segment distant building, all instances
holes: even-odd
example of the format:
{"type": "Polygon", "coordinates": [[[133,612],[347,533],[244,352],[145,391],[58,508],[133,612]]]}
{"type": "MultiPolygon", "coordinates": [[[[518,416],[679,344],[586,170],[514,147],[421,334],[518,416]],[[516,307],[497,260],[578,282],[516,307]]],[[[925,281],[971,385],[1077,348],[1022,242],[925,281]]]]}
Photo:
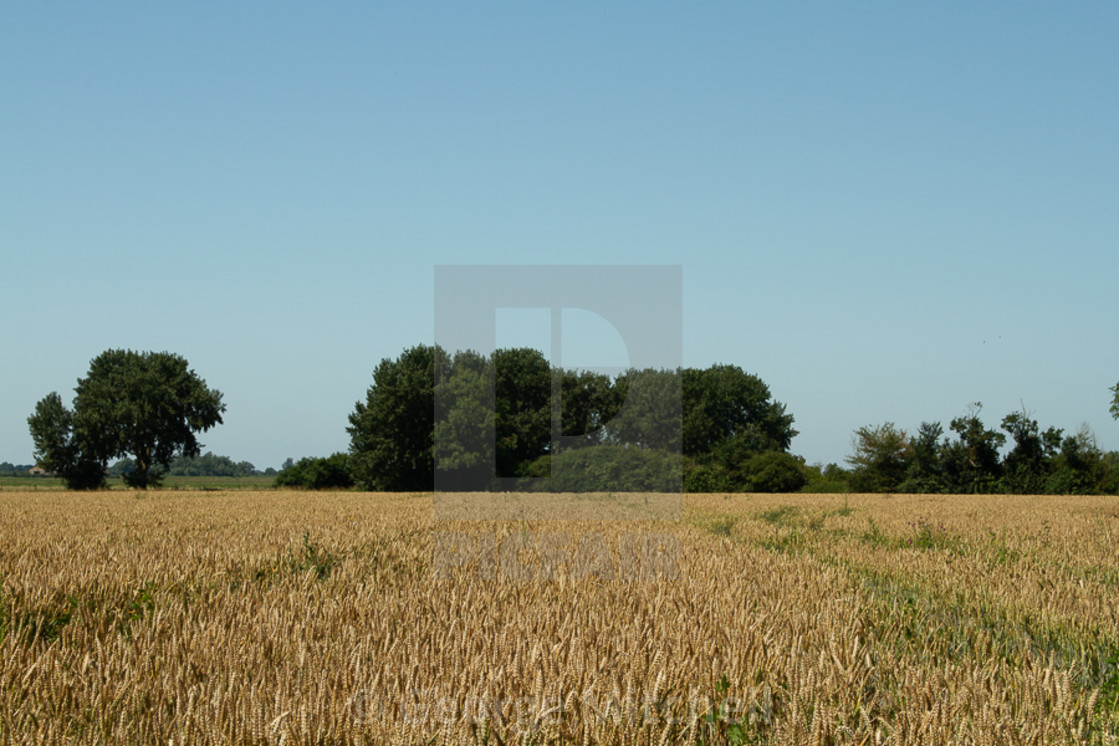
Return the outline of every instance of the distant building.
{"type": "Polygon", "coordinates": [[[48,475],[48,472],[39,466],[35,466],[28,470],[28,474],[38,476],[43,476],[48,475]]]}

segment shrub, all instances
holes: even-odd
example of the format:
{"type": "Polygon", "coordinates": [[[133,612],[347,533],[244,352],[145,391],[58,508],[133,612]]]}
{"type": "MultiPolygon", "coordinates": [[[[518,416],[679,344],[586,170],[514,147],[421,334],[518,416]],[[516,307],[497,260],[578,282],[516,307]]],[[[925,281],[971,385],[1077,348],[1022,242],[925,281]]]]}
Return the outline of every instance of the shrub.
{"type": "Polygon", "coordinates": [[[768,451],[751,457],[742,464],[743,486],[747,491],[774,493],[794,492],[802,488],[807,482],[803,463],[795,456],[779,451],[768,451]]]}
{"type": "Polygon", "coordinates": [[[685,458],[683,485],[684,491],[692,493],[720,493],[737,491],[737,487],[733,483],[730,475],[724,467],[718,464],[702,464],[690,458],[685,458]]]}
{"type": "Polygon", "coordinates": [[[354,487],[354,481],[348,466],[347,454],[336,453],[326,458],[304,458],[282,470],[276,477],[274,483],[278,487],[293,487],[305,489],[342,489],[354,487]]]}
{"type": "Polygon", "coordinates": [[[681,456],[663,451],[621,446],[597,446],[568,450],[551,457],[545,456],[537,459],[529,465],[525,476],[532,478],[547,478],[546,487],[547,491],[577,492],[621,491],[626,492],[678,492],[681,488],[681,456]]]}

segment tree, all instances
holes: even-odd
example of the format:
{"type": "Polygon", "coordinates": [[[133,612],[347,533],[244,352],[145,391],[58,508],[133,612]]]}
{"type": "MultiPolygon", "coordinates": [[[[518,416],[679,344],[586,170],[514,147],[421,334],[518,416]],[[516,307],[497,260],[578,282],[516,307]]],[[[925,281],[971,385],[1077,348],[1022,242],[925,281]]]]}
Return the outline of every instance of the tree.
{"type": "Polygon", "coordinates": [[[74,413],[63,405],[61,398],[55,391],[37,403],[34,413],[27,419],[34,445],[34,457],[37,463],[47,471],[57,474],[64,479],[69,489],[79,490],[96,489],[104,485],[106,460],[97,460],[84,450],[74,427],[74,413]]]}
{"type": "Polygon", "coordinates": [[[397,360],[383,359],[373,373],[374,384],[368,389],[365,402],[357,402],[347,430],[351,438],[349,466],[356,485],[361,489],[383,491],[408,491],[431,490],[434,482],[434,388],[437,369],[444,372],[449,368],[442,348],[419,344],[403,352],[397,360]]]}
{"type": "Polygon", "coordinates": [[[779,451],[769,451],[752,456],[742,465],[743,483],[744,490],[750,492],[781,493],[794,492],[801,489],[807,482],[803,460],[790,454],[779,451]]]}
{"type": "Polygon", "coordinates": [[[1113,386],[1109,390],[1113,392],[1113,399],[1110,408],[1110,412],[1113,418],[1119,419],[1119,381],[1113,386]]]}
{"type": "Polygon", "coordinates": [[[603,426],[610,422],[618,412],[624,396],[607,375],[591,371],[576,371],[564,370],[562,374],[561,395],[561,433],[567,439],[578,438],[577,445],[594,445],[604,442],[607,436],[603,426]]]}
{"type": "Polygon", "coordinates": [[[1007,415],[1000,426],[1014,439],[1014,446],[1002,460],[1003,485],[1008,492],[1015,494],[1041,494],[1045,489],[1046,477],[1050,470],[1052,460],[1059,452],[1062,440],[1062,431],[1051,427],[1041,433],[1037,420],[1032,419],[1025,410],[1007,415]]]}
{"type": "Polygon", "coordinates": [[[942,450],[946,479],[950,493],[990,493],[997,488],[1001,470],[999,450],[1005,442],[1005,435],[986,428],[979,416],[983,404],[975,402],[965,415],[952,419],[949,428],[959,436],[956,441],[945,444],[942,450]]]}
{"type": "MultiPolygon", "coordinates": [[[[374,383],[350,417],[350,467],[359,488],[373,490],[432,490],[438,463],[439,490],[484,490],[494,488],[496,479],[552,476],[553,459],[569,451],[583,450],[587,446],[623,446],[659,452],[658,460],[686,472],[688,484],[724,484],[730,478],[744,479],[743,464],[753,456],[769,451],[786,452],[797,431],[783,404],[771,400],[770,391],[761,380],[735,366],[717,365],[705,370],[629,370],[614,380],[601,374],[554,369],[540,351],[529,348],[503,349],[486,356],[467,350],[449,355],[439,347],[419,346],[405,351],[397,360],[383,359],[374,372],[374,383]]],[[[570,457],[559,463],[577,468],[593,463],[600,472],[630,464],[646,475],[644,456],[570,457]]],[[[765,464],[767,473],[791,475],[788,462],[773,460],[765,464]]],[[[795,469],[803,477],[803,463],[795,469]]]]}
{"type": "Polygon", "coordinates": [[[915,436],[910,438],[911,456],[905,479],[899,487],[899,491],[910,493],[943,493],[947,491],[947,485],[942,454],[943,446],[941,440],[944,431],[940,422],[921,422],[915,436]]]}
{"type": "Polygon", "coordinates": [[[460,351],[448,362],[448,370],[441,371],[436,387],[435,458],[439,476],[438,489],[443,490],[466,490],[483,491],[490,488],[494,475],[495,419],[494,392],[494,372],[491,360],[474,351],[460,351]]]}
{"type": "Polygon", "coordinates": [[[197,457],[179,457],[171,463],[168,473],[173,476],[204,477],[239,477],[250,476],[259,473],[253,464],[247,461],[237,462],[226,456],[219,456],[209,451],[197,457]]]}
{"type": "Polygon", "coordinates": [[[684,369],[682,376],[683,416],[683,447],[685,455],[704,462],[723,441],[738,438],[740,447],[735,449],[749,453],[760,453],[768,450],[787,451],[797,432],[792,426],[795,418],[785,412],[785,405],[771,400],[769,389],[761,379],[733,365],[714,365],[707,369],[684,369]]]}
{"type": "Polygon", "coordinates": [[[649,492],[676,492],[680,491],[681,455],[665,451],[607,444],[589,448],[573,448],[554,455],[550,454],[539,458],[524,469],[524,476],[542,481],[525,483],[525,488],[553,492],[595,492],[612,491],[649,492]]]}
{"type": "Polygon", "coordinates": [[[1052,494],[1093,494],[1103,491],[1102,484],[1107,476],[1107,463],[1097,445],[1095,435],[1085,423],[1079,429],[1076,434],[1065,437],[1061,442],[1059,451],[1053,459],[1053,466],[1045,490],[1052,494]]]}
{"type": "Polygon", "coordinates": [[[852,440],[854,454],[846,459],[855,468],[851,477],[852,486],[856,491],[869,492],[894,492],[898,490],[905,476],[913,456],[913,450],[906,431],[899,429],[891,421],[879,426],[864,426],[857,429],[852,440]]]}
{"type": "Polygon", "coordinates": [[[354,483],[348,467],[348,456],[343,453],[337,453],[325,458],[304,458],[280,472],[273,481],[276,487],[294,487],[312,490],[335,489],[344,489],[352,487],[354,483]]]}
{"type": "Polygon", "coordinates": [[[681,431],[682,407],[681,375],[678,370],[630,369],[618,377],[615,386],[617,403],[621,408],[613,419],[606,424],[609,442],[678,454],[682,452],[681,431]]]}
{"type": "Polygon", "coordinates": [[[498,477],[512,477],[521,476],[530,463],[548,450],[551,442],[551,410],[552,372],[550,364],[540,351],[530,348],[497,349],[492,356],[494,373],[496,470],[498,477]]]}
{"type": "Polygon", "coordinates": [[[37,454],[44,467],[61,474],[71,488],[94,488],[103,485],[105,467],[110,459],[131,455],[136,468],[124,477],[127,484],[140,489],[158,485],[164,468],[178,455],[197,456],[201,450],[195,433],[207,430],[222,422],[221,415],[225,410],[220,391],[210,389],[181,356],[166,352],[137,352],[129,350],[107,350],[92,361],[86,377],[78,380],[72,412],[65,408],[56,392],[39,402],[29,423],[37,454]]]}
{"type": "Polygon", "coordinates": [[[806,483],[802,490],[811,493],[845,493],[850,492],[850,473],[835,463],[829,463],[825,465],[820,462],[810,465],[803,466],[806,483]]]}

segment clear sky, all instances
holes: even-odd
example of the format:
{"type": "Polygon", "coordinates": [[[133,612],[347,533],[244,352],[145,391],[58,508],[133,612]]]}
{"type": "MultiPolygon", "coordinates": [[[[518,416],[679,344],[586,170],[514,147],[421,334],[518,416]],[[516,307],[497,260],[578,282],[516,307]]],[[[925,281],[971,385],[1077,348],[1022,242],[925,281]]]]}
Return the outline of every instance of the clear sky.
{"type": "Polygon", "coordinates": [[[93,357],[108,348],[175,351],[226,398],[225,424],[201,437],[206,449],[263,467],[348,448],[347,416],[368,388],[376,362],[433,339],[434,267],[440,264],[677,264],[683,267],[684,365],[737,364],[761,377],[797,419],[793,451],[813,462],[843,461],[854,428],[889,420],[912,430],[924,419],[946,422],[980,400],[988,427],[1024,405],[1045,427],[1091,425],[1104,449],[1119,449],[1119,424],[1108,417],[1109,387],[1119,381],[1119,3],[978,3],[206,2],[4,3],[0,11],[0,308],[6,334],[0,353],[0,461],[31,462],[26,419],[38,399],[55,389],[68,401],[93,357]]]}

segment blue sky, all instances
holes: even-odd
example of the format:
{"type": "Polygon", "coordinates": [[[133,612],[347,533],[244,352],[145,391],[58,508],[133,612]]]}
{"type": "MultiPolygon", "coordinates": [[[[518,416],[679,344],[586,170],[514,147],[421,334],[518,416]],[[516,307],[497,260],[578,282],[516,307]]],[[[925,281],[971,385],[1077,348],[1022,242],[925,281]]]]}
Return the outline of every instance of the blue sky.
{"type": "Polygon", "coordinates": [[[0,307],[8,338],[0,355],[0,460],[30,462],[32,447],[25,420],[39,398],[56,389],[67,400],[93,357],[108,348],[175,351],[226,398],[226,423],[202,437],[206,448],[262,467],[348,448],[347,419],[378,361],[433,338],[433,268],[440,264],[678,264],[683,266],[684,364],[734,363],[760,376],[797,419],[793,450],[813,462],[843,461],[854,428],[889,420],[911,429],[925,419],[946,422],[980,400],[989,427],[1023,405],[1046,427],[1092,426],[1102,448],[1119,450],[1119,424],[1108,416],[1109,387],[1118,380],[1119,256],[1119,5],[1112,2],[1056,3],[490,3],[61,3],[6,3],[0,13],[0,248],[5,278],[0,307]]]}

